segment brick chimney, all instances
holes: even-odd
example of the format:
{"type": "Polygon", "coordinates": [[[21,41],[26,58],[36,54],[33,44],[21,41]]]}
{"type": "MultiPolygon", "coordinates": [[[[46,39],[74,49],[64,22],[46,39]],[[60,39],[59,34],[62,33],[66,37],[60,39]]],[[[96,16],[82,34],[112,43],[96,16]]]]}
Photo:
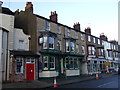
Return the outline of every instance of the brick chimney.
{"type": "Polygon", "coordinates": [[[103,32],[102,34],[101,32],[100,37],[100,39],[107,41],[108,41],[107,35],[106,37],[103,32]]]}
{"type": "Polygon", "coordinates": [[[79,21],[78,23],[74,23],[73,28],[79,31],[81,30],[80,27],[79,21]]]}
{"type": "Polygon", "coordinates": [[[85,28],[85,32],[86,34],[90,34],[91,36],[91,29],[92,28],[89,27],[85,28]]]}
{"type": "Polygon", "coordinates": [[[31,13],[33,13],[33,6],[32,2],[27,2],[26,4],[25,11],[31,13]]]}
{"type": "Polygon", "coordinates": [[[58,22],[58,15],[55,10],[53,13],[51,10],[50,20],[56,22],[58,22]]]}

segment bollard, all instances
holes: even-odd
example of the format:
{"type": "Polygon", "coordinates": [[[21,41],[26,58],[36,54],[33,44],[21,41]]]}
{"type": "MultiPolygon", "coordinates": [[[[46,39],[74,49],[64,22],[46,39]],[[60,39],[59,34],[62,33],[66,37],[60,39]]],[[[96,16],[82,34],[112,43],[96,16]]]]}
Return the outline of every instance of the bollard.
{"type": "Polygon", "coordinates": [[[56,88],[57,87],[56,78],[55,76],[54,78],[54,88],[56,88]]]}
{"type": "Polygon", "coordinates": [[[99,79],[98,74],[97,72],[96,75],[96,79],[99,79]]]}

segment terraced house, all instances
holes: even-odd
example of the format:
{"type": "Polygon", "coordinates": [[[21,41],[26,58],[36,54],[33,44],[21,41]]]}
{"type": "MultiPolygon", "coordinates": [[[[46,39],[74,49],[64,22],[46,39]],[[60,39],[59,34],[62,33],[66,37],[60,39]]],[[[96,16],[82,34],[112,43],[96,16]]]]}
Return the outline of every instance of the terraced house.
{"type": "Polygon", "coordinates": [[[36,52],[40,54],[39,63],[38,61],[39,68],[38,75],[39,73],[39,78],[53,77],[56,76],[77,76],[81,74],[87,74],[87,70],[86,55],[85,57],[86,50],[85,33],[80,31],[80,24],[78,23],[74,24],[73,27],[73,28],[67,26],[60,23],[58,23],[58,16],[56,12],[51,12],[50,19],[34,14],[33,13],[33,6],[31,2],[28,2],[26,5],[25,11],[23,11],[19,12],[18,9],[15,13],[15,27],[20,28],[22,28],[24,32],[25,33],[29,35],[30,35],[30,50],[34,52],[36,52]]]}
{"type": "Polygon", "coordinates": [[[100,73],[113,68],[117,71],[119,62],[118,54],[119,54],[118,48],[118,44],[119,43],[111,41],[110,43],[104,35],[100,35],[100,37],[97,37],[93,35],[91,35],[91,28],[86,28],[84,33],[81,31],[80,24],[79,22],[75,23],[74,24],[72,28],[66,25],[62,24],[58,22],[58,15],[56,11],[52,12],[51,13],[49,19],[48,19],[44,17],[33,13],[33,5],[30,1],[26,3],[25,11],[19,11],[19,9],[14,12],[16,13],[12,13],[14,20],[14,26],[10,33],[9,38],[9,44],[7,44],[9,47],[9,54],[8,61],[9,59],[8,66],[8,73],[9,73],[7,77],[12,81],[34,80],[45,78],[58,77],[79,76],[82,74],[94,74],[98,71],[100,73]]]}

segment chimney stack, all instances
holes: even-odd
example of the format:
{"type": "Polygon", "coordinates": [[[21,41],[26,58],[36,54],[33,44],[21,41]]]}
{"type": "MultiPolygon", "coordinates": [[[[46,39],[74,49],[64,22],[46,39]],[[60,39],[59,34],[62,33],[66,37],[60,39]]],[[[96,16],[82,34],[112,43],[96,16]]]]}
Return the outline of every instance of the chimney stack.
{"type": "Polygon", "coordinates": [[[108,41],[107,35],[106,37],[103,32],[102,34],[101,32],[100,37],[100,39],[107,41],[108,41]]]}
{"type": "Polygon", "coordinates": [[[58,15],[55,10],[53,13],[51,10],[50,20],[56,22],[58,22],[58,15]]]}
{"type": "Polygon", "coordinates": [[[73,28],[78,31],[82,30],[80,29],[80,25],[79,22],[75,23],[74,22],[73,28]]]}
{"type": "Polygon", "coordinates": [[[90,34],[91,36],[91,29],[92,28],[89,27],[85,28],[85,32],[86,34],[90,34]]]}
{"type": "Polygon", "coordinates": [[[33,6],[32,2],[27,2],[26,4],[25,11],[31,13],[33,13],[33,6]]]}

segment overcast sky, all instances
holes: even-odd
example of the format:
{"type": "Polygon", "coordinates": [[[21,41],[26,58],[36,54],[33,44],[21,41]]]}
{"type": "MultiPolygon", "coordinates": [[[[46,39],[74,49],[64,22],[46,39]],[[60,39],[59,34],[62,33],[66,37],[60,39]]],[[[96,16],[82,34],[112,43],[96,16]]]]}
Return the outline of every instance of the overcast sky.
{"type": "Polygon", "coordinates": [[[108,38],[108,40],[118,40],[118,0],[58,0],[60,1],[56,0],[1,0],[4,2],[3,5],[4,7],[8,7],[9,8],[13,11],[14,11],[17,9],[24,10],[24,8],[26,4],[27,1],[32,1],[33,3],[34,9],[34,13],[44,17],[49,18],[51,10],[52,11],[56,11],[58,14],[58,22],[64,24],[68,26],[73,27],[73,24],[77,22],[80,22],[81,27],[81,31],[84,31],[85,28],[89,26],[91,29],[92,35],[99,37],[100,33],[104,33],[108,38]]]}

